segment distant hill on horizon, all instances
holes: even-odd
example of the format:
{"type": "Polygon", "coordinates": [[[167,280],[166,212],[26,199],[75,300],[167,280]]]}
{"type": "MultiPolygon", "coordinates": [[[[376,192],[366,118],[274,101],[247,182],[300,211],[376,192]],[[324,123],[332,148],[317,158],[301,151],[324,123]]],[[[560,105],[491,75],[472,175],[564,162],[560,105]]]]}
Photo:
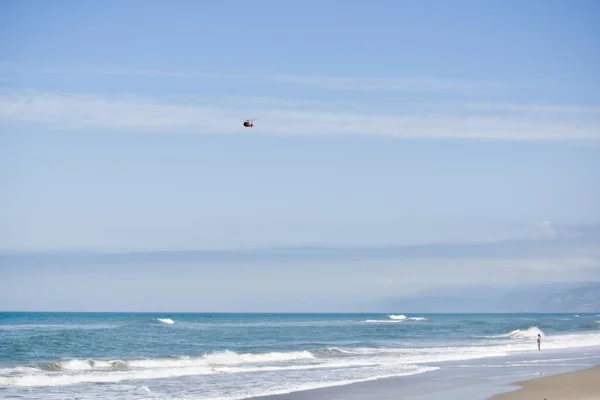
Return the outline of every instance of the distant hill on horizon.
{"type": "Polygon", "coordinates": [[[579,312],[583,313],[600,312],[600,284],[590,284],[585,286],[563,291],[550,296],[538,303],[535,307],[536,311],[541,312],[547,312],[551,311],[558,312],[579,312]]]}
{"type": "Polygon", "coordinates": [[[410,313],[434,313],[479,312],[483,313],[492,312],[562,312],[587,313],[600,312],[600,282],[580,283],[550,284],[512,288],[492,286],[462,287],[448,289],[430,290],[415,294],[401,297],[393,300],[384,306],[385,310],[410,313]]]}

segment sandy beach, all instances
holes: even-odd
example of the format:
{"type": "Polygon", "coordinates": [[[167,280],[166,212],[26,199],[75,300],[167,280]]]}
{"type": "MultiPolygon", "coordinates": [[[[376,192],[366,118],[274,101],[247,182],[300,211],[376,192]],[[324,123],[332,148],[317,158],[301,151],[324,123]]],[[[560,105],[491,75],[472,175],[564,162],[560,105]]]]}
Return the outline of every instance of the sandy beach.
{"type": "Polygon", "coordinates": [[[514,383],[517,386],[522,387],[514,391],[494,396],[488,400],[596,400],[600,400],[600,365],[584,370],[554,375],[537,379],[514,383]]]}

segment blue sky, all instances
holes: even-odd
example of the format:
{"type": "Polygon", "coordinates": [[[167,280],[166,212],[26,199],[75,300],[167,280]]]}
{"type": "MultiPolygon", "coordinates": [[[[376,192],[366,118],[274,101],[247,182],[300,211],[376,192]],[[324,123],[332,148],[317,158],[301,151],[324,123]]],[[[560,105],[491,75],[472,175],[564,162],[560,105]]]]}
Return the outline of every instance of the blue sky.
{"type": "MultiPolygon", "coordinates": [[[[129,1],[80,2],[59,0],[45,3],[2,2],[0,6],[0,192],[0,249],[5,252],[226,250],[302,246],[372,247],[441,244],[473,244],[472,253],[462,248],[465,265],[483,262],[476,248],[483,243],[523,238],[550,248],[563,234],[586,238],[580,245],[573,241],[560,265],[600,266],[586,231],[600,223],[600,55],[598,46],[600,6],[595,1],[457,1],[376,1],[368,4],[336,1],[257,2],[129,1]],[[258,118],[252,130],[240,126],[243,118],[258,118]]],[[[367,278],[376,283],[402,280],[382,266],[367,278]]],[[[568,275],[566,268],[563,275],[546,275],[547,279],[588,278],[593,275],[568,275]]],[[[334,277],[348,265],[340,260],[328,266],[334,277]]],[[[485,262],[498,263],[494,256],[486,253],[485,262]]],[[[118,278],[105,275],[106,286],[118,278]]],[[[517,269],[510,279],[526,273],[517,269]]]]}

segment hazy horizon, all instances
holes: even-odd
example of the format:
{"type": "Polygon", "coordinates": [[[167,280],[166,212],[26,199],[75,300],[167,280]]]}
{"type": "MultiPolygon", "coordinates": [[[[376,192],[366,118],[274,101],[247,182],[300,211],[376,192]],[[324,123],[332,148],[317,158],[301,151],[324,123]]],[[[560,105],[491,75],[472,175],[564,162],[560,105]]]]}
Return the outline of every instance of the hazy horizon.
{"type": "Polygon", "coordinates": [[[0,261],[6,286],[0,295],[0,308],[38,309],[76,311],[208,312],[403,312],[402,307],[391,305],[398,299],[428,293],[461,300],[470,296],[476,299],[491,299],[514,290],[532,287],[529,301],[559,292],[559,288],[596,283],[600,283],[598,238],[600,227],[563,233],[556,227],[551,237],[529,238],[477,244],[454,244],[355,248],[337,247],[210,251],[79,252],[19,253],[0,253],[0,261]],[[36,296],[24,291],[25,287],[35,288],[36,296]],[[550,291],[542,290],[545,285],[551,287],[550,291]]]}

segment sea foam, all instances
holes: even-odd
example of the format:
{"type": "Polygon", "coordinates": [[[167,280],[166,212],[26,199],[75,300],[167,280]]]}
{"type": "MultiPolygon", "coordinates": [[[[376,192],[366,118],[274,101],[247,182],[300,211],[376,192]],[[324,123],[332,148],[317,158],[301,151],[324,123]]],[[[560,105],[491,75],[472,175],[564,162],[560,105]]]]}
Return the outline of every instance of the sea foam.
{"type": "MultiPolygon", "coordinates": [[[[580,319],[557,320],[558,315],[538,316],[514,316],[456,315],[408,316],[401,314],[374,316],[366,323],[364,314],[348,315],[179,315],[175,317],[167,315],[61,315],[54,316],[11,315],[0,333],[13,349],[27,348],[6,357],[0,364],[0,391],[6,396],[20,397],[32,387],[45,387],[38,397],[49,399],[82,396],[93,400],[116,398],[134,400],[144,396],[141,384],[152,389],[152,398],[170,395],[210,399],[238,399],[269,394],[280,394],[312,388],[341,385],[384,377],[417,374],[444,367],[444,362],[473,365],[469,360],[508,356],[506,363],[501,359],[497,364],[515,365],[515,360],[537,361],[536,335],[543,335],[542,354],[556,358],[584,355],[600,343],[600,331],[597,326],[598,317],[582,314],[580,319]],[[100,327],[102,323],[121,329],[99,329],[95,332],[81,332],[61,327],[100,327]],[[22,325],[28,325],[27,329],[18,329],[22,325]],[[37,339],[30,340],[33,331],[37,339]]],[[[496,361],[484,360],[476,362],[486,366],[496,361]]]]}
{"type": "Polygon", "coordinates": [[[388,315],[388,319],[383,320],[377,319],[378,320],[372,319],[368,319],[363,322],[370,323],[395,323],[411,321],[423,321],[428,319],[424,317],[405,317],[407,316],[401,314],[397,315],[388,315]]]}
{"type": "Polygon", "coordinates": [[[535,326],[522,330],[520,329],[514,330],[503,336],[518,339],[525,339],[536,338],[538,334],[542,337],[546,336],[542,330],[535,326]]]}

